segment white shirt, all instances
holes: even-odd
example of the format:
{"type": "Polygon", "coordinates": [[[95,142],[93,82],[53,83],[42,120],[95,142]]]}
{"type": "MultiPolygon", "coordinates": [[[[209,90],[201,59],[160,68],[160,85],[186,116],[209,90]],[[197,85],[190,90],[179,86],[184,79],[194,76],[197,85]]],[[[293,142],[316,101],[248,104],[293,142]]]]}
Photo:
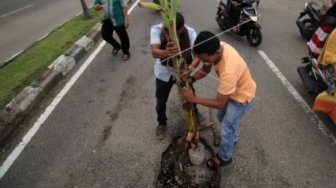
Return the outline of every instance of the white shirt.
{"type": "MultiPolygon", "coordinates": [[[[168,82],[170,78],[174,73],[175,75],[174,69],[171,67],[162,65],[160,61],[160,59],[156,59],[156,62],[154,66],[154,73],[157,79],[159,79],[163,81],[168,82]]],[[[150,38],[150,44],[161,44],[160,36],[163,25],[162,23],[160,24],[158,24],[151,27],[150,38]]],[[[185,25],[186,29],[187,28],[190,41],[190,47],[192,47],[196,38],[197,35],[194,29],[185,25]]]]}

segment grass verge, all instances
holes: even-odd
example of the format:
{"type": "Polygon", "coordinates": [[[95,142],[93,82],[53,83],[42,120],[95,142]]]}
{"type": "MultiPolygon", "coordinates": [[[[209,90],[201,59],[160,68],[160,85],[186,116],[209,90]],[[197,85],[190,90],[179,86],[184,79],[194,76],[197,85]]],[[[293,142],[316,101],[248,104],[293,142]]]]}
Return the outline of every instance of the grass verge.
{"type": "Polygon", "coordinates": [[[102,11],[95,11],[91,8],[90,13],[92,17],[91,19],[85,19],[82,14],[70,20],[55,30],[42,40],[36,43],[13,60],[7,65],[0,69],[0,109],[3,109],[12,99],[35,79],[44,72],[51,63],[69,48],[80,38],[88,32],[95,24],[99,22],[102,16],[102,11]]]}

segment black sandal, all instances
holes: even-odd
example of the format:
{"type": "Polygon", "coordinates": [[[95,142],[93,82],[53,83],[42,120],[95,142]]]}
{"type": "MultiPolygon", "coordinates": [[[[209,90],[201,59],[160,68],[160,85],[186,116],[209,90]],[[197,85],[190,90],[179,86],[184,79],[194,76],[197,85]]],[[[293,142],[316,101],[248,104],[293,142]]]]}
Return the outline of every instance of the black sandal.
{"type": "Polygon", "coordinates": [[[212,169],[217,169],[217,168],[229,165],[232,162],[232,158],[231,158],[227,161],[225,161],[222,159],[220,157],[217,152],[213,157],[207,160],[206,165],[208,167],[212,169]]]}
{"type": "Polygon", "coordinates": [[[122,59],[123,61],[127,61],[130,57],[130,54],[123,54],[122,59]]]}
{"type": "Polygon", "coordinates": [[[116,55],[119,51],[121,48],[113,48],[112,51],[112,55],[116,55]]]}
{"type": "Polygon", "coordinates": [[[167,131],[167,126],[163,125],[158,125],[156,131],[156,137],[158,140],[162,140],[165,136],[167,131]]]}

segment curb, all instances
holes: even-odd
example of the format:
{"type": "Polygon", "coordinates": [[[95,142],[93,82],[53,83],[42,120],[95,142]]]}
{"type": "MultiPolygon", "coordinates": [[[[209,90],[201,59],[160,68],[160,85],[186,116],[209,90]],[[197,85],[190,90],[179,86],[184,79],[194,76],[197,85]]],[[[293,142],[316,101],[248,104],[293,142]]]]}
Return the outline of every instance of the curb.
{"type": "Polygon", "coordinates": [[[59,82],[64,76],[68,74],[84,55],[93,47],[95,43],[99,41],[100,35],[101,23],[97,23],[87,34],[82,37],[71,47],[60,56],[50,65],[46,71],[28,86],[21,91],[12,101],[7,104],[5,108],[0,111],[0,146],[4,145],[12,132],[22,123],[29,113],[51,88],[59,82]]]}

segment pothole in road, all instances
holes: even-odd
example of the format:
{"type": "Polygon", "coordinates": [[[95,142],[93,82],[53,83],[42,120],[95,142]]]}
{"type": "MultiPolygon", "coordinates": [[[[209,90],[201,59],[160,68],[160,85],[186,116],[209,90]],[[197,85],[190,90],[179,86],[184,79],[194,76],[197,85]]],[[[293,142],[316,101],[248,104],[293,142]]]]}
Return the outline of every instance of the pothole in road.
{"type": "MultiPolygon", "coordinates": [[[[190,160],[189,154],[187,149],[185,149],[184,145],[179,142],[180,137],[176,137],[164,152],[163,152],[161,160],[161,170],[157,182],[156,186],[160,188],[171,188],[175,187],[192,188],[212,188],[219,187],[220,177],[218,170],[211,169],[206,166],[204,158],[207,159],[211,157],[213,152],[212,148],[202,139],[200,141],[201,145],[204,146],[202,151],[203,159],[201,159],[200,165],[193,165],[190,160]]],[[[191,160],[195,160],[193,158],[191,160]]]]}

